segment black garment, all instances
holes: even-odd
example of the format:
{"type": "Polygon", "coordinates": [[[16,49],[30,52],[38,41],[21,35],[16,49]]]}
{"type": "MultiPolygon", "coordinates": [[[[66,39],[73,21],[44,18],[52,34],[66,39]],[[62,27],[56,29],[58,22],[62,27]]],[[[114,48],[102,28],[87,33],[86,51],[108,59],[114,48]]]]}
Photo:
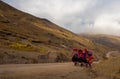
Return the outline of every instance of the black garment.
{"type": "Polygon", "coordinates": [[[78,58],[78,62],[84,62],[84,59],[82,58],[78,58]]]}
{"type": "Polygon", "coordinates": [[[87,58],[83,59],[84,63],[88,63],[87,59],[85,59],[87,58]]]}
{"type": "Polygon", "coordinates": [[[83,63],[88,63],[86,56],[87,56],[87,53],[82,54],[84,55],[83,61],[85,62],[83,63]]]}
{"type": "Polygon", "coordinates": [[[78,56],[76,55],[75,54],[72,58],[73,63],[74,62],[77,62],[78,60],[78,56]]]}

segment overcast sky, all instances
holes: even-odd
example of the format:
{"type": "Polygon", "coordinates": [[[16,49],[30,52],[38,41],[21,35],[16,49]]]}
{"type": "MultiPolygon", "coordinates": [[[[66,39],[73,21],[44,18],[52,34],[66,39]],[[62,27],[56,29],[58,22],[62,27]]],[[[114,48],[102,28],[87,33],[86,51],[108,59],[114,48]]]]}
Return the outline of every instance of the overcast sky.
{"type": "Polygon", "coordinates": [[[2,0],[7,3],[8,3],[18,9],[26,12],[41,18],[45,18],[48,19],[53,22],[75,33],[101,33],[110,34],[119,35],[120,37],[120,0],[2,0]]]}

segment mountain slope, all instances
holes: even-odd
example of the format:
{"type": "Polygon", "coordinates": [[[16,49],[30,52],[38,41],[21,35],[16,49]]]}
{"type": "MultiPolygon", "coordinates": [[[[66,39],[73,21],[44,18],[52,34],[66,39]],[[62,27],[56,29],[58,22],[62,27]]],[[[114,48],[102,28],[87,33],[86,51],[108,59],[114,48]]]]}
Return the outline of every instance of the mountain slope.
{"type": "Polygon", "coordinates": [[[82,34],[84,35],[79,35],[90,40],[94,41],[96,43],[103,45],[112,49],[112,50],[116,50],[120,51],[120,37],[118,36],[109,35],[101,34],[82,34]]]}
{"type": "Polygon", "coordinates": [[[98,55],[97,54],[102,56],[108,49],[107,47],[97,44],[93,43],[92,41],[87,39],[83,37],[79,37],[79,36],[69,31],[62,28],[46,19],[36,17],[26,13],[20,11],[16,9],[1,1],[0,2],[0,48],[1,54],[0,59],[1,57],[0,63],[28,63],[51,62],[55,62],[66,61],[70,60],[72,48],[81,48],[83,49],[85,47],[94,51],[96,55],[98,55]]]}

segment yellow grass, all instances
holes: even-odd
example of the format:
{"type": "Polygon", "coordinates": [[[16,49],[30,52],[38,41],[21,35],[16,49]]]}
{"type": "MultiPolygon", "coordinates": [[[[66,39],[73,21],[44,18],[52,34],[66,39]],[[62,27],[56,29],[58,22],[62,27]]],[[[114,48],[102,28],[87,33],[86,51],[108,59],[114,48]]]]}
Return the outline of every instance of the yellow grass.
{"type": "Polygon", "coordinates": [[[97,76],[103,76],[109,78],[116,79],[120,79],[120,57],[111,57],[111,58],[104,60],[96,66],[94,66],[96,67],[92,69],[99,75],[97,76]]]}

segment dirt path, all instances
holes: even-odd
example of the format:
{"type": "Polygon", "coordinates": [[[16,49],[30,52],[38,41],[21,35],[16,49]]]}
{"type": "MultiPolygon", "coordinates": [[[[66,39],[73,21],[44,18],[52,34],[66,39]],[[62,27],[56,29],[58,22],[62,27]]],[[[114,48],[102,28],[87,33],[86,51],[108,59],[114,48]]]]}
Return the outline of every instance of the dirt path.
{"type": "MultiPolygon", "coordinates": [[[[86,67],[81,68],[80,66],[74,66],[72,62],[68,62],[70,63],[49,63],[33,64],[12,64],[0,65],[0,79],[93,79],[95,76],[95,74],[91,74],[88,70],[90,70],[85,68],[86,67]],[[94,77],[91,77],[92,76],[94,77]]],[[[113,51],[108,53],[107,52],[106,57],[112,56],[110,55],[114,56],[118,56],[118,53],[120,56],[120,53],[114,51],[113,53],[113,51]]],[[[96,62],[94,63],[99,63],[100,61],[96,62]]]]}
{"type": "Polygon", "coordinates": [[[106,54],[106,58],[109,58],[111,56],[115,57],[120,56],[120,52],[118,51],[111,51],[106,54]]]}
{"type": "Polygon", "coordinates": [[[81,79],[79,78],[86,79],[87,79],[86,74],[85,72],[84,74],[84,68],[82,68],[79,66],[77,66],[77,67],[72,64],[74,63],[48,63],[44,64],[21,64],[5,65],[0,65],[0,79],[75,79],[73,78],[77,79],[81,79]]]}

